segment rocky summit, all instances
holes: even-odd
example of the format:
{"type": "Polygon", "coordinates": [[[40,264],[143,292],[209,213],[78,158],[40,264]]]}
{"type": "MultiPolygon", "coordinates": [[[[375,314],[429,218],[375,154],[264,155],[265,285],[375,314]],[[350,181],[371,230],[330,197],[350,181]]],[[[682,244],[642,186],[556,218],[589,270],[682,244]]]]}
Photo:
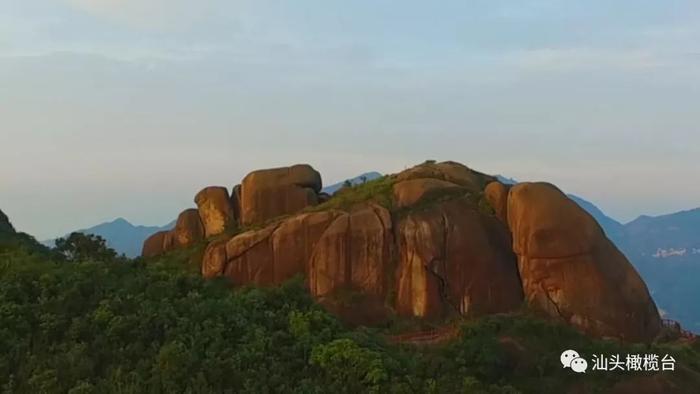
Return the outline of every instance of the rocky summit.
{"type": "Polygon", "coordinates": [[[330,198],[321,193],[321,175],[308,164],[258,171],[249,174],[229,192],[225,187],[207,187],[194,198],[198,208],[182,212],[173,231],[157,233],[144,242],[143,256],[150,257],[202,241],[207,243],[200,267],[205,278],[225,277],[235,285],[275,286],[297,275],[303,275],[311,295],[347,321],[362,324],[375,322],[396,314],[415,318],[437,320],[458,316],[472,317],[516,311],[525,305],[540,314],[563,321],[592,336],[619,338],[632,341],[649,341],[661,330],[661,318],[644,282],[619,250],[611,243],[593,218],[553,185],[542,183],[504,185],[492,177],[455,162],[428,162],[395,174],[343,189],[330,198]]]}

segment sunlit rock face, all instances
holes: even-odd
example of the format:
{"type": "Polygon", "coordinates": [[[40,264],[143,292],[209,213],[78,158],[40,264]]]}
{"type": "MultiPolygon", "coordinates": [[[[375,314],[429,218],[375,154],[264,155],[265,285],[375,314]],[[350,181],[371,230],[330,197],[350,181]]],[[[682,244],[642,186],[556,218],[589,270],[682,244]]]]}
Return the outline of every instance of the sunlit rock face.
{"type": "Polygon", "coordinates": [[[562,320],[592,335],[647,341],[654,338],[661,326],[658,312],[638,274],[607,238],[593,218],[551,184],[502,185],[493,178],[455,162],[427,162],[383,179],[379,187],[370,184],[345,188],[333,196],[321,195],[321,175],[307,164],[252,172],[229,194],[225,188],[208,187],[195,197],[199,209],[184,210],[172,231],[155,234],[144,243],[143,256],[155,256],[208,238],[201,264],[202,275],[207,278],[224,277],[237,286],[250,285],[275,286],[301,274],[311,294],[326,308],[358,324],[378,323],[394,315],[437,320],[457,316],[471,317],[519,310],[524,303],[539,313],[562,320]],[[229,232],[224,231],[233,223],[238,225],[229,232]],[[328,204],[317,208],[320,198],[328,204]]]}
{"type": "Polygon", "coordinates": [[[228,227],[236,223],[237,219],[234,209],[232,205],[232,201],[226,188],[222,187],[211,186],[202,190],[195,196],[195,200],[203,227],[204,227],[205,237],[211,237],[222,233],[228,227]]]}
{"type": "Polygon", "coordinates": [[[608,240],[597,222],[586,212],[554,186],[546,183],[523,183],[515,186],[510,190],[507,209],[508,223],[513,235],[513,250],[517,254],[519,270],[527,303],[532,307],[575,326],[592,335],[600,336],[621,337],[631,340],[648,340],[656,337],[661,325],[659,315],[645,284],[621,252],[608,240]]]}
{"type": "Polygon", "coordinates": [[[467,199],[457,199],[437,204],[428,209],[410,214],[397,223],[399,252],[397,309],[400,314],[435,318],[457,313],[468,317],[515,310],[521,305],[523,296],[517,271],[515,255],[510,251],[508,230],[497,219],[483,215],[474,209],[467,199]]]}
{"type": "Polygon", "coordinates": [[[298,212],[307,207],[318,204],[318,194],[322,187],[320,174],[309,165],[297,165],[289,167],[254,171],[246,176],[241,183],[241,224],[248,225],[262,223],[280,216],[298,212]]]}

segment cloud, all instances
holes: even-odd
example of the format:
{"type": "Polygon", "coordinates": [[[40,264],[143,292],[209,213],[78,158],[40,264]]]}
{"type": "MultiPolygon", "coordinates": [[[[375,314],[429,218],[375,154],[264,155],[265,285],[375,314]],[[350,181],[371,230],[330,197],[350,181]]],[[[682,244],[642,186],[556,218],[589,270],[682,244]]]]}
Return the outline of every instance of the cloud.
{"type": "Polygon", "coordinates": [[[216,14],[223,5],[233,3],[220,0],[191,1],[185,0],[63,0],[69,5],[77,9],[95,16],[107,19],[113,22],[126,24],[132,27],[143,29],[168,30],[176,30],[186,28],[196,24],[202,23],[216,14]]]}

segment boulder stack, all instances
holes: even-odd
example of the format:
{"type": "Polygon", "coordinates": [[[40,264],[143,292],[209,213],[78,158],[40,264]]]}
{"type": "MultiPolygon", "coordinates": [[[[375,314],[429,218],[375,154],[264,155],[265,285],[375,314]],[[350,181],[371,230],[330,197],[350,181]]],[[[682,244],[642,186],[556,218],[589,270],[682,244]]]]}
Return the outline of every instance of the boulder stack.
{"type": "Polygon", "coordinates": [[[257,171],[246,176],[230,195],[222,188],[206,188],[196,196],[198,208],[183,212],[174,231],[155,234],[144,243],[144,256],[152,256],[211,236],[200,267],[205,278],[225,277],[235,285],[276,285],[302,274],[312,295],[330,310],[359,322],[376,322],[394,314],[423,319],[441,319],[451,316],[477,316],[515,311],[525,302],[533,309],[572,325],[591,335],[650,341],[660,329],[660,317],[640,276],[606,237],[594,219],[553,186],[546,184],[522,184],[511,187],[455,162],[428,162],[382,180],[392,187],[373,190],[371,185],[353,186],[368,190],[332,197],[320,195],[321,177],[311,166],[303,165],[257,171]],[[330,204],[334,209],[301,211],[328,199],[342,198],[343,204],[330,204]],[[237,222],[246,230],[232,236],[223,231],[230,223],[237,222]],[[389,193],[378,198],[370,193],[389,193]]]}

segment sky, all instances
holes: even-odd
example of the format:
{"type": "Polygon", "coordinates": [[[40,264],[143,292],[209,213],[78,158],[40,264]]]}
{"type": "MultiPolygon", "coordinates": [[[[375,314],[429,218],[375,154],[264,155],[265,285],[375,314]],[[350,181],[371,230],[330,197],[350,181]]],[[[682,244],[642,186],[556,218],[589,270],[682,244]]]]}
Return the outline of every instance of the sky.
{"type": "Polygon", "coordinates": [[[0,207],[19,229],[44,240],[122,216],[135,224],[166,224],[191,205],[196,192],[207,185],[234,186],[251,170],[308,162],[322,173],[326,185],[369,171],[393,173],[428,159],[459,161],[480,171],[526,180],[544,180],[591,201],[623,223],[643,214],[656,215],[700,207],[700,1],[592,0],[581,2],[558,0],[395,1],[263,0],[0,0],[0,207]]]}

